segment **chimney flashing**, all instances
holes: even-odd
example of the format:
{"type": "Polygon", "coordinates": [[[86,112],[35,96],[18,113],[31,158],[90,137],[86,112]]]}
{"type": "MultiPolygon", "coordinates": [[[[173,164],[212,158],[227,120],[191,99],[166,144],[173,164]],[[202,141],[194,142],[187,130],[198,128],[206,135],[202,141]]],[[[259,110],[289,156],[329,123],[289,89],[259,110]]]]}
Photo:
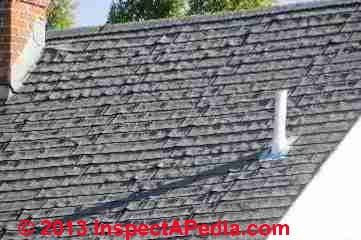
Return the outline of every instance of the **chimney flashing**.
{"type": "Polygon", "coordinates": [[[27,41],[21,54],[21,61],[17,62],[13,64],[12,63],[10,76],[11,82],[10,81],[11,90],[10,94],[15,93],[19,90],[28,72],[33,68],[34,68],[41,56],[42,51],[45,45],[45,34],[46,22],[41,20],[36,20],[32,25],[32,31],[27,41]]]}
{"type": "Polygon", "coordinates": [[[46,17],[46,9],[50,0],[8,0],[1,3],[0,6],[0,11],[3,13],[0,16],[0,55],[2,72],[0,78],[0,99],[5,102],[12,94],[17,92],[21,86],[27,74],[35,65],[40,58],[43,49],[45,45],[46,17]]]}

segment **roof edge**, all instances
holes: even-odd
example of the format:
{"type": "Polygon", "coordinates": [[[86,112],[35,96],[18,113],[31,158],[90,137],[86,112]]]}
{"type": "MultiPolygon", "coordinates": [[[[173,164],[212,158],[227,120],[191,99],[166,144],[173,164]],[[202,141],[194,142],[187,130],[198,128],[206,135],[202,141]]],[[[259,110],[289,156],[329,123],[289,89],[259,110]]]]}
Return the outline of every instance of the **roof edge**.
{"type": "Polygon", "coordinates": [[[285,13],[290,12],[295,12],[314,9],[337,7],[345,7],[357,3],[361,4],[361,0],[345,0],[341,1],[337,0],[329,0],[320,2],[322,1],[307,2],[284,5],[279,5],[267,8],[242,12],[227,12],[217,15],[195,15],[186,17],[190,19],[184,19],[173,18],[149,20],[141,22],[134,22],[122,24],[108,24],[97,26],[82,27],[65,30],[51,30],[47,32],[47,41],[70,38],[89,36],[100,34],[104,34],[116,32],[125,32],[147,30],[193,24],[215,22],[248,18],[260,17],[285,13]]]}

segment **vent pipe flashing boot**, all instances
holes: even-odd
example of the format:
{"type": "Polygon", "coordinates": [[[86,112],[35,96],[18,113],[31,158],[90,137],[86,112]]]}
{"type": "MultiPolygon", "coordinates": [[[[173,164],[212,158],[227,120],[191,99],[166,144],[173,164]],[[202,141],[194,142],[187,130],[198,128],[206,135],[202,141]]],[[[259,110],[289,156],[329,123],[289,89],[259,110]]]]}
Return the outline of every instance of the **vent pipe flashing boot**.
{"type": "Polygon", "coordinates": [[[272,144],[266,151],[261,154],[260,160],[276,160],[285,159],[286,157],[291,143],[297,139],[294,137],[287,139],[286,127],[287,121],[287,90],[281,90],[277,92],[275,102],[275,113],[274,118],[273,135],[272,144]]]}
{"type": "Polygon", "coordinates": [[[286,135],[286,131],[287,111],[287,90],[282,90],[276,93],[275,109],[274,121],[273,134],[272,145],[271,154],[274,155],[283,155],[287,154],[288,150],[288,143],[286,135]]]}

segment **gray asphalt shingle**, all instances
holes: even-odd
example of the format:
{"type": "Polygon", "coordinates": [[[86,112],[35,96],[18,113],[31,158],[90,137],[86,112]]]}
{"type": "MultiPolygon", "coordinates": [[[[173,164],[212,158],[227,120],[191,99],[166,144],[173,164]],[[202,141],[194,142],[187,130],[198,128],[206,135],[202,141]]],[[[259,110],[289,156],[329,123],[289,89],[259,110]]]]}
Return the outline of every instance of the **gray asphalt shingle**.
{"type": "MultiPolygon", "coordinates": [[[[333,2],[280,7],[249,13],[237,13],[220,16],[197,17],[187,20],[152,21],[139,24],[111,25],[47,33],[47,46],[38,65],[28,76],[23,87],[0,108],[0,239],[19,239],[15,226],[21,219],[30,218],[36,221],[44,219],[86,219],[90,224],[93,219],[123,223],[153,223],[173,219],[194,219],[208,224],[223,219],[245,225],[251,223],[274,223],[279,221],[323,163],[334,150],[359,117],[361,112],[360,49],[360,13],[361,1],[348,1],[333,2]],[[286,160],[259,161],[258,156],[271,142],[275,91],[285,88],[289,89],[288,118],[288,135],[298,136],[286,160]]],[[[198,239],[197,235],[170,239],[198,239]]]]}

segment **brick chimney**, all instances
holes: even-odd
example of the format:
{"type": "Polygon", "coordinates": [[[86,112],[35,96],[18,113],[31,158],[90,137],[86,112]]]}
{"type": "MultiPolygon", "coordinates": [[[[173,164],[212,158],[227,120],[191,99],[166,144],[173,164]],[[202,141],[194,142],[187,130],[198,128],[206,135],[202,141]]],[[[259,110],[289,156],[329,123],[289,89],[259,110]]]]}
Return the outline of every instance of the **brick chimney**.
{"type": "Polygon", "coordinates": [[[40,57],[43,48],[45,44],[46,12],[50,0],[0,0],[0,99],[7,99],[9,95],[19,89],[27,73],[34,65],[40,57]]]}

